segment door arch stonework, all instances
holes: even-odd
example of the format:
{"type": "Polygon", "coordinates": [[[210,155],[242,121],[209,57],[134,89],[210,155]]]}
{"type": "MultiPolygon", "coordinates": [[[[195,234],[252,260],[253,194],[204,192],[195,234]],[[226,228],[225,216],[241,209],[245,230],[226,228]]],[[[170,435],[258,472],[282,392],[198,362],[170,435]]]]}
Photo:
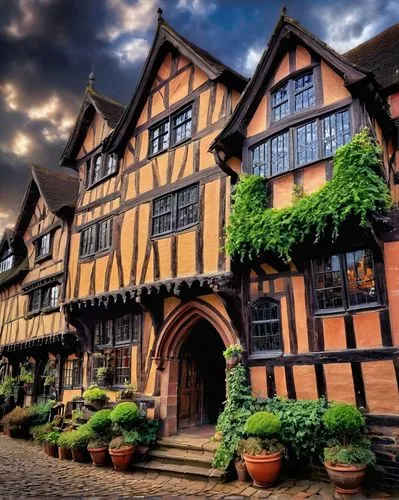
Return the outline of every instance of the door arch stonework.
{"type": "Polygon", "coordinates": [[[225,347],[238,342],[238,337],[230,321],[220,312],[216,308],[200,299],[197,299],[183,304],[173,311],[166,320],[160,332],[154,356],[157,367],[160,372],[160,416],[163,421],[163,436],[170,436],[177,433],[178,388],[179,378],[179,353],[182,345],[193,326],[204,318],[213,326],[220,336],[225,347]]]}

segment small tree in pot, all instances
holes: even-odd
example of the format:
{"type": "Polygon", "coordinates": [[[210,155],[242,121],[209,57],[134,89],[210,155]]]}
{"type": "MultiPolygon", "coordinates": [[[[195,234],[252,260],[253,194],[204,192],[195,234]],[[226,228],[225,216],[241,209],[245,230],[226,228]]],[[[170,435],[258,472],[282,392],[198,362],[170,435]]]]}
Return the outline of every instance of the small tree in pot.
{"type": "Polygon", "coordinates": [[[109,458],[108,449],[108,445],[111,439],[111,409],[104,409],[95,413],[89,421],[89,425],[94,434],[93,438],[88,442],[88,450],[91,456],[93,464],[98,466],[102,466],[107,464],[109,458]]]}
{"type": "Polygon", "coordinates": [[[256,487],[262,488],[271,486],[276,482],[282,466],[282,455],[283,445],[276,439],[279,435],[281,426],[280,418],[272,413],[261,411],[252,415],[247,419],[244,430],[245,434],[250,437],[240,442],[240,450],[243,455],[248,471],[256,487]]]}
{"type": "Polygon", "coordinates": [[[52,431],[46,434],[44,438],[44,448],[47,455],[53,457],[58,458],[58,441],[60,436],[60,432],[55,430],[52,430],[52,431]]]}
{"type": "Polygon", "coordinates": [[[371,442],[363,437],[363,432],[365,425],[365,420],[362,414],[354,406],[347,404],[333,404],[330,409],[326,411],[323,418],[325,427],[331,432],[333,438],[329,446],[324,449],[324,464],[330,479],[336,488],[337,494],[354,494],[361,491],[361,483],[366,473],[367,466],[375,464],[375,456],[371,449],[371,442]]]}
{"type": "Polygon", "coordinates": [[[111,417],[113,432],[119,435],[110,444],[109,451],[114,467],[119,470],[126,470],[130,464],[135,450],[135,446],[139,440],[139,435],[136,429],[139,421],[140,413],[138,406],[132,402],[121,402],[112,410],[111,417]]]}

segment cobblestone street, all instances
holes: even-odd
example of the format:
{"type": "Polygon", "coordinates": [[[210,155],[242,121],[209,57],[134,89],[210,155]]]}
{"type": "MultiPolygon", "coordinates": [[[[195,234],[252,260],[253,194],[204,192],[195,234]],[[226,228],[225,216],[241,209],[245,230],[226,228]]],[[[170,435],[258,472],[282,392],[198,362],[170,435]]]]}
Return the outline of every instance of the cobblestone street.
{"type": "MultiPolygon", "coordinates": [[[[215,480],[197,481],[153,473],[130,472],[124,473],[114,471],[111,467],[97,468],[90,464],[81,464],[70,461],[62,461],[49,457],[37,446],[30,442],[13,439],[0,434],[0,498],[47,497],[67,497],[71,498],[94,497],[121,497],[144,496],[158,497],[173,496],[193,496],[223,498],[235,498],[254,497],[275,499],[304,498],[330,499],[333,495],[333,489],[329,484],[306,481],[291,481],[281,483],[273,489],[259,491],[247,483],[234,482],[217,484],[215,480]]],[[[370,496],[374,498],[384,496],[380,494],[370,496]]]]}

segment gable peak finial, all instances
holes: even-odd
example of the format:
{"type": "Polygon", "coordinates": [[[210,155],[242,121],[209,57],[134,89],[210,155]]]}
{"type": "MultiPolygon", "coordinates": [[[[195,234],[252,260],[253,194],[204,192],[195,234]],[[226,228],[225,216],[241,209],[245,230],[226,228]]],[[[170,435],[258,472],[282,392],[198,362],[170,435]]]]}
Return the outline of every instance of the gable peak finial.
{"type": "Polygon", "coordinates": [[[284,17],[287,15],[287,7],[283,5],[281,9],[281,16],[284,17]]]}
{"type": "Polygon", "coordinates": [[[88,77],[88,86],[90,87],[94,87],[95,76],[94,71],[94,64],[92,64],[91,72],[90,73],[88,77]]]}
{"type": "Polygon", "coordinates": [[[164,18],[163,20],[163,9],[159,7],[157,10],[158,18],[158,22],[159,24],[163,22],[164,18]]]}

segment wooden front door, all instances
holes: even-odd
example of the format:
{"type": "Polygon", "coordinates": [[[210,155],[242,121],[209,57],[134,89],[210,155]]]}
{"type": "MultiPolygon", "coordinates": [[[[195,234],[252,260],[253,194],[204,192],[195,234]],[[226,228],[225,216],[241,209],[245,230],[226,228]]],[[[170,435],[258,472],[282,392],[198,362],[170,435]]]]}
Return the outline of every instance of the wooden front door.
{"type": "Polygon", "coordinates": [[[186,428],[202,424],[203,406],[203,382],[200,371],[198,361],[193,358],[188,351],[183,351],[180,361],[179,394],[179,407],[178,424],[179,428],[186,428]]]}

